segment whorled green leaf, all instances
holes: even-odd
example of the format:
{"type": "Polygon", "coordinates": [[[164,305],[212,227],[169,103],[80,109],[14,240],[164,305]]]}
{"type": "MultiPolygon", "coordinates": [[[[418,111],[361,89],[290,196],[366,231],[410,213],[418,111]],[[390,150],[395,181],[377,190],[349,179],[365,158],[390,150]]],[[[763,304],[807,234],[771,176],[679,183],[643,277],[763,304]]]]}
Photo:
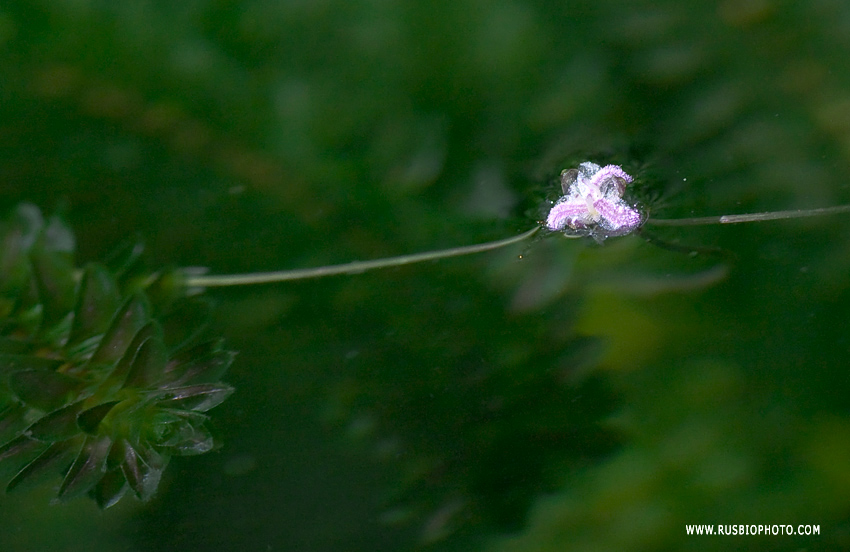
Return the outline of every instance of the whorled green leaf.
{"type": "Polygon", "coordinates": [[[140,445],[134,446],[124,439],[120,444],[121,456],[121,469],[130,487],[140,500],[148,500],[153,494],[157,488],[163,472],[168,462],[168,457],[157,453],[152,447],[140,445]]]}
{"type": "Polygon", "coordinates": [[[96,502],[101,509],[105,509],[117,503],[124,495],[129,488],[129,486],[123,473],[119,470],[106,471],[106,473],[97,484],[92,492],[94,498],[96,502]]]}
{"type": "Polygon", "coordinates": [[[57,498],[63,501],[71,499],[86,493],[94,487],[103,476],[106,470],[106,460],[112,445],[112,438],[106,434],[101,436],[90,436],[86,438],[76,458],[66,474],[59,489],[57,498]]]}
{"type": "Polygon", "coordinates": [[[58,476],[62,467],[72,460],[82,441],[81,437],[52,443],[35,458],[25,466],[11,479],[6,488],[7,492],[35,486],[53,479],[58,476]]]}
{"type": "Polygon", "coordinates": [[[67,347],[71,348],[92,337],[105,332],[121,302],[120,295],[113,277],[102,265],[89,264],[84,271],[74,309],[74,316],[68,341],[67,347]]]}
{"type": "Polygon", "coordinates": [[[147,299],[142,294],[134,294],[115,314],[98,348],[89,361],[93,364],[114,362],[121,358],[136,334],[150,319],[150,311],[147,299]]]}
{"type": "Polygon", "coordinates": [[[161,331],[160,327],[156,321],[150,321],[136,333],[123,355],[97,391],[98,395],[107,396],[122,388],[127,380],[140,349],[144,343],[151,339],[157,339],[161,340],[161,331]]]}
{"type": "Polygon", "coordinates": [[[235,352],[224,350],[222,339],[203,343],[189,349],[177,353],[168,361],[163,377],[159,382],[160,387],[177,387],[181,386],[215,382],[219,381],[232,363],[235,357],[235,352]]]}
{"type": "Polygon", "coordinates": [[[0,475],[4,480],[14,475],[41,454],[49,445],[30,438],[24,435],[21,435],[16,438],[4,444],[0,449],[0,475]]]}
{"type": "Polygon", "coordinates": [[[221,383],[215,384],[202,384],[168,389],[166,392],[158,392],[158,405],[164,408],[188,410],[204,412],[218,406],[234,392],[234,387],[221,383]]]}
{"type": "Polygon", "coordinates": [[[83,411],[77,415],[76,422],[78,428],[91,435],[97,435],[100,422],[104,419],[115,406],[122,401],[111,401],[96,406],[83,411]]]}
{"type": "Polygon", "coordinates": [[[46,370],[34,369],[28,369],[12,373],[9,377],[9,386],[12,392],[26,405],[48,412],[56,410],[72,402],[85,387],[83,382],[60,373],[46,370]]]}
{"type": "Polygon", "coordinates": [[[140,347],[134,359],[124,385],[127,387],[148,388],[154,385],[162,375],[168,358],[164,343],[159,339],[153,337],[144,341],[140,347]]]}
{"type": "Polygon", "coordinates": [[[25,433],[32,438],[40,441],[51,442],[68,439],[80,433],[77,423],[77,418],[83,407],[83,401],[78,401],[50,413],[41,418],[35,422],[27,429],[25,433]]]}
{"type": "Polygon", "coordinates": [[[168,425],[167,431],[157,443],[158,447],[173,454],[182,456],[202,454],[215,449],[215,441],[209,429],[197,418],[181,417],[181,419],[168,425]]]}
{"type": "Polygon", "coordinates": [[[0,443],[5,443],[21,433],[29,424],[27,416],[31,410],[15,400],[14,402],[7,402],[0,410],[0,443]]]}
{"type": "Polygon", "coordinates": [[[111,370],[105,379],[100,384],[95,392],[97,397],[106,400],[123,387],[130,373],[141,346],[147,341],[151,339],[161,339],[161,330],[157,322],[152,320],[145,325],[133,336],[132,340],[125,350],[123,355],[111,370]]]}

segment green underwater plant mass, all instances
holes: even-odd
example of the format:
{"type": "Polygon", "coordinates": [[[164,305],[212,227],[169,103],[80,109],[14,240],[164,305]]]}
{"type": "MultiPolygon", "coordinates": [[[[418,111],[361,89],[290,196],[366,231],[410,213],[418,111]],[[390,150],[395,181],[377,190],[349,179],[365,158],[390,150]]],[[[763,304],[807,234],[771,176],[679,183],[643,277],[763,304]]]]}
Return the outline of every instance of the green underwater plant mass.
{"type": "Polygon", "coordinates": [[[8,491],[61,477],[56,499],[63,501],[84,495],[91,496],[102,509],[117,503],[129,490],[143,501],[152,496],[172,455],[198,455],[218,446],[209,428],[207,412],[231,395],[233,388],[219,381],[233,360],[234,353],[223,349],[220,341],[194,342],[208,309],[204,300],[185,296],[176,272],[147,276],[140,269],[141,246],[132,242],[105,264],[90,264],[80,271],[73,266],[74,235],[57,215],[46,220],[35,206],[22,203],[2,226],[0,267],[0,471],[8,491]]]}

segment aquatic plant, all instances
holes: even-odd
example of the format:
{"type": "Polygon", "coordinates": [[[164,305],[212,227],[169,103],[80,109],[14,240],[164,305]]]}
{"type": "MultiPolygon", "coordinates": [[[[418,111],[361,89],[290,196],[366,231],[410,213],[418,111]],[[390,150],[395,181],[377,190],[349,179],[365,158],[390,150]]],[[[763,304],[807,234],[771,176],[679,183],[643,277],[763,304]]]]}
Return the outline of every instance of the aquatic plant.
{"type": "Polygon", "coordinates": [[[210,451],[218,445],[208,425],[207,411],[223,402],[234,389],[219,381],[235,355],[224,349],[220,340],[196,342],[209,307],[202,299],[188,296],[177,271],[145,272],[140,264],[141,244],[131,242],[104,264],[91,263],[79,270],[73,264],[75,237],[58,215],[45,220],[38,208],[22,203],[0,229],[0,438],[0,475],[10,478],[7,491],[62,475],[56,498],[62,501],[88,494],[103,508],[113,505],[129,490],[144,501],[152,496],[172,455],[195,455],[210,451]]]}

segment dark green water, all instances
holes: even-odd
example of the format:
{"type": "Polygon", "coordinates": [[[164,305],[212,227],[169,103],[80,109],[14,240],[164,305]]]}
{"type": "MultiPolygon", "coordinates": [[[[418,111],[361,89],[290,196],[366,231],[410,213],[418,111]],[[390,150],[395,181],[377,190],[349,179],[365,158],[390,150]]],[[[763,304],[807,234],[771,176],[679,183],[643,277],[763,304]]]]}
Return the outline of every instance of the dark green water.
{"type": "MultiPolygon", "coordinates": [[[[850,433],[847,314],[850,310],[850,220],[840,216],[735,226],[656,230],[665,241],[726,251],[723,257],[668,252],[633,236],[596,244],[552,237],[506,251],[326,280],[207,292],[217,303],[211,331],[240,353],[225,379],[238,391],[211,413],[225,447],[209,455],[174,459],[155,498],[144,504],[129,498],[102,513],[88,499],[50,506],[51,486],[0,497],[0,550],[272,550],[355,551],[427,549],[506,551],[677,550],[841,550],[850,547],[850,433]],[[818,536],[686,536],[686,524],[819,524],[818,536]]],[[[584,159],[625,164],[657,217],[670,218],[850,204],[850,40],[850,8],[844,1],[764,2],[256,1],[138,2],[13,0],[0,5],[0,204],[5,212],[28,200],[49,211],[62,205],[77,234],[79,262],[101,258],[128,234],[144,235],[150,266],[205,266],[218,273],[315,266],[462,245],[510,236],[534,225],[559,170],[584,159]]]]}

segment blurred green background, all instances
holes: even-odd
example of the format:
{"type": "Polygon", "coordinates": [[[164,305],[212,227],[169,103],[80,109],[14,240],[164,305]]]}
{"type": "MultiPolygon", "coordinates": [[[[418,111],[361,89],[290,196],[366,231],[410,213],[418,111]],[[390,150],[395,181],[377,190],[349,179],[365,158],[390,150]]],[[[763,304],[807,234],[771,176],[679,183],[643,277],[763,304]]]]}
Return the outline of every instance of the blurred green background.
{"type": "MultiPolygon", "coordinates": [[[[9,551],[278,550],[342,551],[409,550],[561,551],[626,550],[845,550],[850,548],[850,434],[847,315],[850,310],[850,220],[835,216],[737,226],[657,230],[658,237],[681,245],[724,248],[726,257],[673,253],[631,235],[598,245],[553,236],[506,251],[351,276],[207,293],[218,302],[213,330],[240,352],[226,379],[238,392],[212,414],[226,445],[213,455],[174,459],[155,498],[144,505],[129,499],[102,513],[86,500],[49,506],[50,489],[0,497],[0,549],[9,551]],[[819,537],[687,537],[685,524],[820,524],[819,537]]],[[[151,266],[206,266],[214,273],[308,267],[462,245],[510,236],[537,223],[560,170],[582,160],[624,163],[654,216],[670,218],[850,204],[850,4],[839,0],[683,2],[463,0],[421,2],[310,0],[196,1],[8,0],[0,5],[0,205],[6,213],[22,200],[65,211],[78,236],[79,262],[101,258],[127,235],[144,235],[151,266]]]]}

